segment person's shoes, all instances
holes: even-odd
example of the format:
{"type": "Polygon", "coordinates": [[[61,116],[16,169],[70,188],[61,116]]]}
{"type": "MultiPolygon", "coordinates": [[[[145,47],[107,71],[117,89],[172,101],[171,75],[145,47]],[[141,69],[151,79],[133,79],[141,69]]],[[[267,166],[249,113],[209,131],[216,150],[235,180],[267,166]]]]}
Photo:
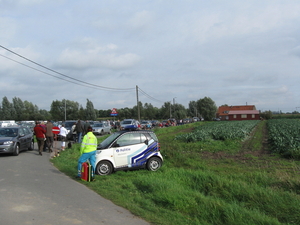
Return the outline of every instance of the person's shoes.
{"type": "Polygon", "coordinates": [[[92,182],[97,180],[93,177],[92,179],[91,177],[91,180],[92,182]]]}
{"type": "Polygon", "coordinates": [[[38,152],[40,153],[38,154],[42,156],[42,152],[38,152]]]}

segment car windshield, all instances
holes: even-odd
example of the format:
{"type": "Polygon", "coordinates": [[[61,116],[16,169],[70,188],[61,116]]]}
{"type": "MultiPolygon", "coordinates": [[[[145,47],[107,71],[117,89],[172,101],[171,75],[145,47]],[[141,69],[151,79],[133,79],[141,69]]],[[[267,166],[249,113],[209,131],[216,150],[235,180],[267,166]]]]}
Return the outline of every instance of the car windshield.
{"type": "Polygon", "coordinates": [[[117,132],[115,133],[114,133],[108,137],[103,141],[99,144],[97,149],[103,149],[108,147],[115,139],[116,138],[121,134],[117,132]]]}
{"type": "Polygon", "coordinates": [[[0,128],[0,137],[16,137],[18,133],[18,129],[16,128],[0,128]]]}
{"type": "Polygon", "coordinates": [[[103,127],[103,124],[101,123],[96,123],[91,126],[95,127],[103,127]]]}
{"type": "Polygon", "coordinates": [[[131,124],[132,122],[132,120],[126,120],[125,122],[124,120],[122,124],[131,124]]]}

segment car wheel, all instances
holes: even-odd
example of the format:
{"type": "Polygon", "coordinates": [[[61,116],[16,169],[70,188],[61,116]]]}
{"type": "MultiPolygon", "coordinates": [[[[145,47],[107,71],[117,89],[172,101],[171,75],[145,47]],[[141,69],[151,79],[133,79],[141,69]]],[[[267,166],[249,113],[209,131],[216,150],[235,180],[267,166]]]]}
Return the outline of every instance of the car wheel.
{"type": "Polygon", "coordinates": [[[33,139],[30,143],[30,145],[28,149],[29,150],[33,150],[34,148],[34,143],[33,139]]]}
{"type": "Polygon", "coordinates": [[[113,171],[113,167],[111,163],[107,161],[100,161],[97,165],[96,170],[96,174],[101,175],[108,175],[112,173],[113,171]]]}
{"type": "Polygon", "coordinates": [[[104,135],[104,130],[101,130],[100,135],[104,135]]]}
{"type": "Polygon", "coordinates": [[[14,156],[18,156],[20,151],[20,147],[19,144],[16,144],[13,154],[14,156]]]}
{"type": "Polygon", "coordinates": [[[162,160],[160,158],[156,157],[151,157],[148,161],[146,166],[148,170],[153,171],[157,171],[162,165],[162,160]]]}

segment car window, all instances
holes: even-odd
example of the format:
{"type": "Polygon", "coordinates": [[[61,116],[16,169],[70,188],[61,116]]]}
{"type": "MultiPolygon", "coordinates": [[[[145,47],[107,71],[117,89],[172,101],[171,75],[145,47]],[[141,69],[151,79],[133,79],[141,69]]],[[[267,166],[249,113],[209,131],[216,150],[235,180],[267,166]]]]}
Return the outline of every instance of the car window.
{"type": "Polygon", "coordinates": [[[25,134],[22,128],[20,128],[19,131],[19,135],[25,135],[25,134]]]}
{"type": "Polygon", "coordinates": [[[29,130],[27,128],[23,127],[24,134],[26,135],[30,134],[29,130]]]}
{"type": "Polygon", "coordinates": [[[124,135],[118,139],[116,143],[121,147],[124,146],[137,144],[141,143],[141,137],[140,133],[128,133],[124,135]]]}

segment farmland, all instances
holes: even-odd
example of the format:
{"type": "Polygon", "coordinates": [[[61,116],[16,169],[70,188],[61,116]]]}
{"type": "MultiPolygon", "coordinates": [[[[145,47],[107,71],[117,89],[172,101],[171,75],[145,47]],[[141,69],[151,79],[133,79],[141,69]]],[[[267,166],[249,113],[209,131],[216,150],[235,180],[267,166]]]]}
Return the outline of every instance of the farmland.
{"type": "MultiPolygon", "coordinates": [[[[237,123],[231,128],[232,122],[200,122],[186,125],[155,130],[161,145],[161,151],[164,157],[164,165],[160,170],[154,173],[144,170],[125,172],[117,172],[109,176],[97,177],[96,182],[84,184],[106,198],[121,206],[125,207],[135,214],[154,224],[170,225],[175,224],[188,224],[192,225],[205,224],[226,224],[230,225],[253,224],[300,224],[300,164],[297,158],[292,157],[290,153],[287,159],[283,146],[279,152],[272,141],[271,121],[253,121],[254,124],[243,125],[237,123]],[[199,133],[205,133],[204,137],[198,138],[199,133]],[[229,131],[237,135],[228,135],[229,131]]],[[[62,152],[62,156],[51,161],[60,169],[72,178],[76,172],[76,165],[79,155],[78,150],[80,146],[75,144],[72,149],[62,152]]],[[[274,119],[274,124],[283,122],[274,119]]],[[[298,124],[296,119],[292,124],[298,124]]]]}

